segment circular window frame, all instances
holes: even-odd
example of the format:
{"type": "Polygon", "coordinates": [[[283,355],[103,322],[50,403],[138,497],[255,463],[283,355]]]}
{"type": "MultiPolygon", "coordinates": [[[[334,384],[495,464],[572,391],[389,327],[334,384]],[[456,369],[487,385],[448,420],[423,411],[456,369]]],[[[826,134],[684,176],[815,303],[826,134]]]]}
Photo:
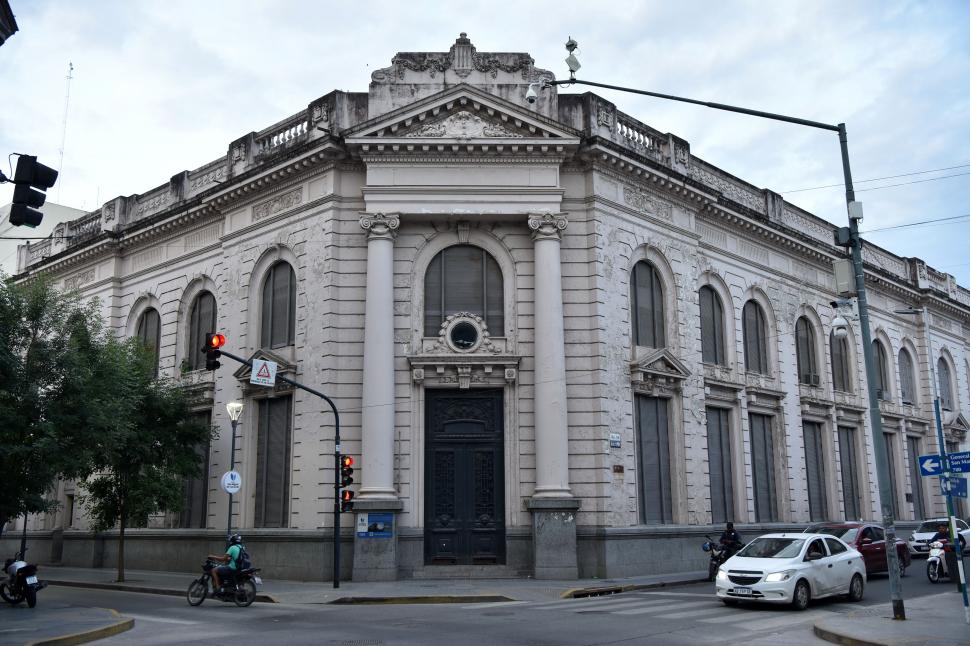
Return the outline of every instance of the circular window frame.
{"type": "Polygon", "coordinates": [[[463,316],[453,318],[444,329],[444,340],[448,347],[453,351],[459,353],[473,353],[481,348],[486,337],[486,332],[481,322],[475,318],[463,316]],[[455,344],[452,338],[452,334],[455,328],[464,324],[468,324],[475,330],[477,339],[470,347],[461,347],[455,344]]]}

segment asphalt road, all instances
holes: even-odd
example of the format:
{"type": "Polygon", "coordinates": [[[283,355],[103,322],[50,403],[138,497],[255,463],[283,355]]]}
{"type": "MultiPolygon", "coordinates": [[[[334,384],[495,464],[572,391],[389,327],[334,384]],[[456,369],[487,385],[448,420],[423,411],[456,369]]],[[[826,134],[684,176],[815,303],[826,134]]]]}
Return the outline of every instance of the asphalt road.
{"type": "MultiPolygon", "coordinates": [[[[104,645],[129,644],[156,646],[175,644],[231,644],[235,646],[289,644],[338,645],[342,646],[524,644],[539,646],[662,644],[666,645],[743,644],[750,646],[825,644],[810,632],[814,621],[831,613],[847,613],[860,607],[888,601],[888,577],[878,574],[870,579],[863,602],[855,605],[839,599],[815,601],[806,612],[797,612],[774,606],[725,607],[714,597],[711,584],[697,584],[633,592],[604,597],[536,602],[418,605],[303,605],[255,604],[248,609],[207,599],[201,607],[191,608],[183,598],[121,592],[49,587],[40,602],[112,608],[136,620],[134,630],[97,642],[104,645]]],[[[953,584],[930,584],[924,575],[924,561],[916,561],[903,582],[904,599],[952,590],[953,584]]]]}

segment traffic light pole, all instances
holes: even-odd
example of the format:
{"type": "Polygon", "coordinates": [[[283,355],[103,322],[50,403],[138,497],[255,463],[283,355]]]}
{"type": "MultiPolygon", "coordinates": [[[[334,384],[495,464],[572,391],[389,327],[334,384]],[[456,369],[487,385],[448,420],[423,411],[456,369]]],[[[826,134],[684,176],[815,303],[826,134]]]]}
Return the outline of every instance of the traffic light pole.
{"type": "MultiPolygon", "coordinates": [[[[341,516],[339,496],[340,484],[340,461],[341,449],[339,415],[336,405],[328,396],[312,388],[281,375],[277,375],[276,379],[321,398],[327,402],[331,408],[335,418],[334,440],[335,444],[334,455],[334,484],[335,488],[334,505],[333,569],[333,588],[339,588],[340,578],[340,520],[341,516]]],[[[219,354],[252,368],[252,362],[248,360],[221,349],[218,349],[219,354]]]]}

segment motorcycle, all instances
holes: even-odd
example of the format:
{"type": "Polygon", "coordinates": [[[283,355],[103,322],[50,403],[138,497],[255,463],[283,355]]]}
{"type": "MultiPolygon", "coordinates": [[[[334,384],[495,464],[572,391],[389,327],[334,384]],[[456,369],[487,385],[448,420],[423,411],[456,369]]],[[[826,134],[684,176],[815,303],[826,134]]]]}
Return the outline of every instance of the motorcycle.
{"type": "Polygon", "coordinates": [[[930,582],[935,584],[939,582],[941,578],[949,576],[946,565],[945,553],[946,549],[944,544],[940,541],[936,541],[930,544],[930,551],[927,560],[927,576],[930,582]]]}
{"type": "Polygon", "coordinates": [[[214,590],[210,592],[210,582],[212,578],[212,570],[221,564],[208,560],[202,566],[203,574],[191,583],[187,590],[186,596],[189,604],[193,606],[199,606],[208,597],[225,602],[233,602],[240,607],[247,607],[254,602],[256,595],[256,585],[262,583],[261,578],[256,574],[261,570],[257,568],[247,568],[233,573],[232,581],[223,581],[223,591],[214,590]]]}
{"type": "Polygon", "coordinates": [[[37,600],[36,596],[37,592],[47,586],[47,582],[38,580],[37,573],[38,569],[36,565],[27,563],[22,553],[18,552],[12,559],[6,559],[4,566],[4,571],[8,576],[7,580],[0,582],[0,595],[4,600],[12,605],[16,605],[25,600],[29,608],[34,608],[37,600]]]}
{"type": "Polygon", "coordinates": [[[729,557],[727,548],[709,537],[705,535],[707,541],[702,545],[702,549],[710,554],[708,573],[708,581],[715,581],[719,568],[729,557]]]}

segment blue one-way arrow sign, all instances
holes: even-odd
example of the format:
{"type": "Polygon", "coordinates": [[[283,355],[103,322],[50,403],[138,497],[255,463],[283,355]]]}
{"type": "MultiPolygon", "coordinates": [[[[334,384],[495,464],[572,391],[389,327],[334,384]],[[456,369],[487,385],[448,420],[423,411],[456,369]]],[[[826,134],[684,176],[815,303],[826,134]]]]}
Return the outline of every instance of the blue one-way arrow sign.
{"type": "Polygon", "coordinates": [[[940,455],[936,454],[932,454],[930,455],[923,455],[918,458],[920,471],[922,476],[931,476],[940,475],[943,471],[943,465],[940,455]]]}

